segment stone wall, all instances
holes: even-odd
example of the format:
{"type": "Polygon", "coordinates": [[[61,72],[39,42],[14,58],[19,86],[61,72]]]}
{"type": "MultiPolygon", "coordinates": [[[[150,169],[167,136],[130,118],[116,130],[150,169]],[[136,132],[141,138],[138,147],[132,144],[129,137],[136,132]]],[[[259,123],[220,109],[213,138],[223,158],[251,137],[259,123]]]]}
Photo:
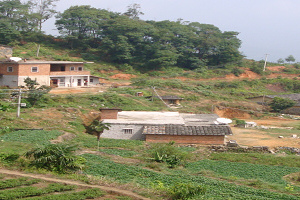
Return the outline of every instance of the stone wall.
{"type": "Polygon", "coordinates": [[[0,44],[0,58],[7,58],[12,57],[13,51],[14,50],[10,47],[6,46],[1,46],[0,44]]]}

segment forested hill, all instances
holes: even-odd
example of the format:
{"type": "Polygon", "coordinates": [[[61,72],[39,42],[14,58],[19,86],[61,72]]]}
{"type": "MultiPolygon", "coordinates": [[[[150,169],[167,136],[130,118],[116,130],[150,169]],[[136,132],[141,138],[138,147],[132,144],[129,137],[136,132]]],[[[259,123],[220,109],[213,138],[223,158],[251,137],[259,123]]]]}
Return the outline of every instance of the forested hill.
{"type": "MultiPolygon", "coordinates": [[[[94,8],[90,6],[73,6],[57,15],[55,24],[60,34],[59,38],[63,47],[81,50],[83,52],[92,51],[94,58],[109,62],[121,64],[127,64],[140,69],[150,70],[176,66],[181,68],[190,69],[205,68],[208,66],[218,66],[223,65],[241,60],[243,56],[240,54],[239,49],[241,42],[237,37],[238,33],[233,31],[223,32],[216,26],[208,24],[202,24],[198,22],[185,22],[181,20],[175,21],[145,21],[138,18],[140,13],[137,7],[130,8],[126,13],[117,13],[102,9],[94,8]]],[[[0,2],[0,44],[16,44],[21,41],[28,40],[32,42],[46,42],[42,37],[36,37],[36,35],[42,36],[40,30],[43,22],[48,18],[41,13],[29,13],[33,6],[28,4],[23,4],[18,0],[6,0],[0,2]]],[[[55,11],[48,15],[54,15],[55,11]]]]}

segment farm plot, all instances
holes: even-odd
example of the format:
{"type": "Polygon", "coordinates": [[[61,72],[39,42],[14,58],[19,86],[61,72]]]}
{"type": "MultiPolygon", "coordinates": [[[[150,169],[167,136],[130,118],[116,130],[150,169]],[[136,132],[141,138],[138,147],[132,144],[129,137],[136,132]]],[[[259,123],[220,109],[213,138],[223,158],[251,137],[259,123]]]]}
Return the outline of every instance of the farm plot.
{"type": "Polygon", "coordinates": [[[25,177],[19,178],[15,176],[0,174],[0,199],[3,200],[21,199],[40,200],[54,200],[58,199],[63,200],[72,200],[95,199],[124,199],[128,200],[132,199],[128,197],[109,194],[107,194],[103,191],[97,188],[91,188],[61,183],[55,183],[44,181],[44,180],[25,177]]]}
{"type": "MultiPolygon", "coordinates": [[[[201,174],[193,173],[193,170],[189,170],[192,166],[186,169],[182,169],[170,170],[168,174],[161,173],[146,169],[142,167],[117,163],[97,155],[87,154],[82,155],[88,160],[88,166],[85,170],[86,174],[97,176],[119,182],[124,184],[129,183],[134,183],[142,187],[155,189],[155,185],[159,185],[161,190],[176,186],[177,183],[189,183],[202,185],[207,187],[207,193],[203,196],[199,196],[200,199],[251,199],[257,199],[268,200],[266,199],[288,200],[299,199],[298,196],[292,194],[288,194],[288,192],[276,191],[270,191],[266,189],[257,189],[253,187],[245,186],[205,177],[201,174]]],[[[278,182],[283,185],[286,184],[279,181],[282,174],[275,175],[278,182]]],[[[265,173],[270,168],[264,169],[262,167],[263,173],[265,173]]],[[[291,169],[291,172],[298,170],[296,169],[291,169]]]]}

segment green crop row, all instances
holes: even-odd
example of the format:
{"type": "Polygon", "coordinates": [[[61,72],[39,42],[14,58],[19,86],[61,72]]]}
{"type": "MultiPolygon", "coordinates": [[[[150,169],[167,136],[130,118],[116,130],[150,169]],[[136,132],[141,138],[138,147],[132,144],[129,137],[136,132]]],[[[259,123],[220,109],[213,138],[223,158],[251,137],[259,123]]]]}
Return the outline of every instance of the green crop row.
{"type": "Polygon", "coordinates": [[[275,156],[271,154],[253,153],[224,153],[218,152],[220,153],[214,153],[210,155],[210,159],[213,160],[224,160],[234,162],[244,162],[256,164],[274,165],[278,165],[292,167],[300,167],[300,157],[296,155],[275,156]]]}
{"type": "Polygon", "coordinates": [[[11,188],[24,185],[30,185],[40,182],[40,180],[38,179],[30,179],[23,177],[22,178],[12,179],[8,179],[1,181],[0,182],[0,189],[11,188]]]}
{"type": "Polygon", "coordinates": [[[201,160],[196,162],[186,164],[186,168],[191,172],[196,173],[202,170],[209,170],[214,172],[222,176],[230,177],[235,177],[247,179],[259,179],[265,181],[265,182],[283,184],[283,188],[287,183],[281,178],[285,175],[300,171],[300,168],[291,167],[283,166],[275,166],[263,165],[247,163],[240,163],[225,161],[205,160],[201,160]]]}
{"type": "MultiPolygon", "coordinates": [[[[121,183],[135,183],[146,188],[152,188],[153,184],[160,182],[166,187],[171,187],[178,183],[190,183],[207,186],[207,191],[203,198],[204,199],[242,199],[257,199],[268,200],[272,199],[283,200],[288,200],[299,199],[296,196],[274,192],[262,189],[256,189],[240,185],[236,185],[225,181],[216,180],[204,177],[200,173],[200,175],[195,174],[191,175],[190,171],[185,170],[169,170],[169,174],[165,174],[142,168],[144,167],[126,165],[113,162],[100,156],[89,154],[82,155],[87,159],[87,168],[85,169],[85,173],[91,175],[98,176],[117,181],[121,183]]],[[[261,170],[270,170],[270,168],[261,168],[261,170]]],[[[277,173],[278,176],[282,177],[283,174],[277,173]]],[[[273,176],[278,180],[280,177],[273,176]]],[[[200,164],[202,163],[195,163],[195,165],[200,164]]],[[[232,167],[230,170],[234,170],[232,167]]],[[[295,169],[290,171],[295,171],[295,169]]]]}
{"type": "Polygon", "coordinates": [[[131,157],[138,154],[137,152],[128,150],[116,149],[100,149],[99,151],[109,154],[113,155],[117,155],[123,157],[131,157]]]}
{"type": "Polygon", "coordinates": [[[57,183],[53,183],[55,184],[50,184],[45,188],[40,188],[40,189],[36,187],[30,186],[18,188],[8,189],[10,190],[4,190],[0,191],[0,198],[1,200],[5,200],[18,199],[27,197],[38,196],[51,193],[58,192],[74,190],[75,188],[75,186],[71,185],[65,185],[57,183]]]}
{"type": "Polygon", "coordinates": [[[18,142],[34,144],[43,145],[51,143],[49,141],[49,140],[54,139],[62,134],[62,132],[57,131],[53,131],[35,130],[19,130],[21,131],[16,131],[8,133],[7,133],[4,135],[0,136],[0,141],[5,142],[18,142]]]}
{"type": "Polygon", "coordinates": [[[50,195],[39,197],[35,197],[29,199],[33,200],[79,200],[90,199],[94,199],[105,195],[105,193],[99,189],[86,189],[86,190],[78,192],[67,193],[50,195]]]}

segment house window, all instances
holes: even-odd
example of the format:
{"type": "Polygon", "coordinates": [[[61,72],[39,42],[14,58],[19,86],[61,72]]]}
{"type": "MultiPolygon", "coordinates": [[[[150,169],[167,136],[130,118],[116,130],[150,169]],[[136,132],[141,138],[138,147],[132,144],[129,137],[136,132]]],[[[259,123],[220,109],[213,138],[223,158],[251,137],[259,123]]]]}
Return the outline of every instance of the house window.
{"type": "Polygon", "coordinates": [[[133,129],[131,128],[124,128],[123,131],[124,129],[124,134],[132,134],[133,133],[133,129]]]}
{"type": "Polygon", "coordinates": [[[74,71],[75,69],[75,67],[70,67],[70,71],[74,71]]]}
{"type": "Polygon", "coordinates": [[[90,83],[93,83],[93,79],[90,79],[90,83]]]}
{"type": "Polygon", "coordinates": [[[31,72],[38,72],[38,67],[31,67],[31,72]]]}
{"type": "Polygon", "coordinates": [[[82,67],[78,67],[78,71],[82,71],[84,69],[82,67]]]}
{"type": "Polygon", "coordinates": [[[13,67],[9,66],[8,68],[7,66],[7,72],[13,72],[13,67]]]}

